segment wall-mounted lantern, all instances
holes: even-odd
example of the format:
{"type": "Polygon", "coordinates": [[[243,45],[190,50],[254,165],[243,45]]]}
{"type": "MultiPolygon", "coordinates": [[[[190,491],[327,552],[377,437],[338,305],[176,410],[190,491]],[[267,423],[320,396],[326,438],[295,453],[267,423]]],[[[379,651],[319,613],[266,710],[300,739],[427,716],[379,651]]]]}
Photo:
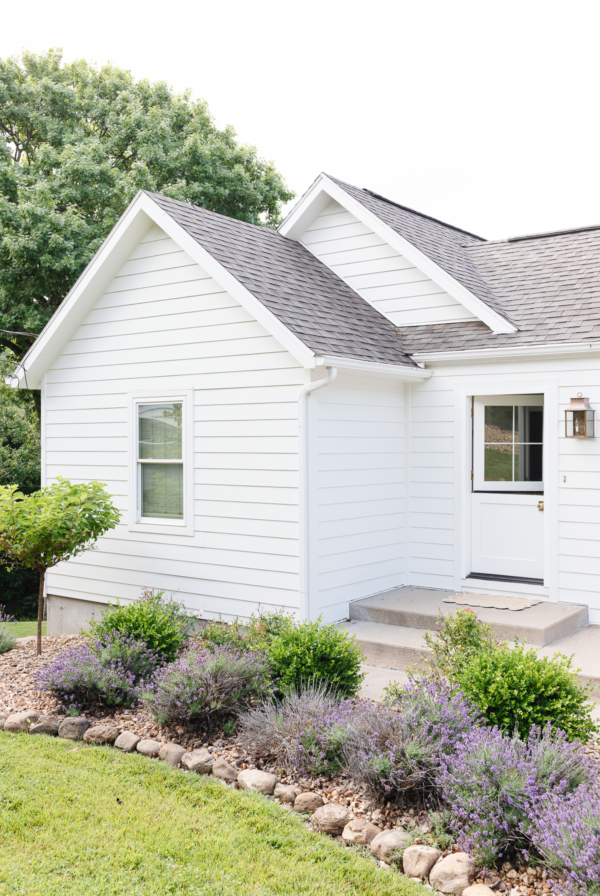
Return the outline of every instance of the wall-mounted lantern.
{"type": "Polygon", "coordinates": [[[589,407],[589,398],[582,397],[582,393],[578,393],[577,398],[571,398],[571,403],[565,411],[565,434],[567,438],[594,438],[595,434],[595,411],[589,407]]]}

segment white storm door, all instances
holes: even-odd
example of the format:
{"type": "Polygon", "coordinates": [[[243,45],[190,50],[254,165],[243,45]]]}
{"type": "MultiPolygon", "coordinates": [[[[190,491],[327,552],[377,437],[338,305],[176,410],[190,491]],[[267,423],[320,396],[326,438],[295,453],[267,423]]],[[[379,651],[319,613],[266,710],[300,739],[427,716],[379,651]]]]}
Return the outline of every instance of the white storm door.
{"type": "Polygon", "coordinates": [[[544,574],[543,395],[506,395],[480,397],[473,400],[473,464],[471,566],[471,576],[483,575],[487,578],[543,580],[544,574]]]}

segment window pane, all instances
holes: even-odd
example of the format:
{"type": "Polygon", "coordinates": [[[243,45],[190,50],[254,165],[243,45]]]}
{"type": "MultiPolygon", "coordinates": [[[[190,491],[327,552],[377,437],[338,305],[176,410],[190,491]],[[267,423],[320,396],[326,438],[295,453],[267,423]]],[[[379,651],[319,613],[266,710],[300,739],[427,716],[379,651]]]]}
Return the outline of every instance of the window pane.
{"type": "Polygon", "coordinates": [[[141,464],[142,516],[143,517],[178,519],[183,520],[183,464],[158,464],[141,464]]]}
{"type": "Polygon", "coordinates": [[[512,445],[500,444],[486,444],[484,454],[484,477],[485,481],[508,482],[512,482],[512,445]]]}
{"type": "Polygon", "coordinates": [[[484,442],[512,443],[513,439],[513,406],[485,406],[485,433],[484,442]]]}
{"type": "Polygon", "coordinates": [[[528,442],[537,442],[541,443],[543,438],[543,407],[539,406],[517,406],[515,409],[515,442],[521,443],[528,442]]]}
{"type": "Polygon", "coordinates": [[[162,403],[156,404],[139,405],[139,458],[157,460],[182,458],[182,403],[162,403]]]}
{"type": "Polygon", "coordinates": [[[543,446],[540,444],[536,445],[525,445],[515,446],[515,481],[532,482],[543,482],[543,476],[542,460],[543,452],[543,446]]]}

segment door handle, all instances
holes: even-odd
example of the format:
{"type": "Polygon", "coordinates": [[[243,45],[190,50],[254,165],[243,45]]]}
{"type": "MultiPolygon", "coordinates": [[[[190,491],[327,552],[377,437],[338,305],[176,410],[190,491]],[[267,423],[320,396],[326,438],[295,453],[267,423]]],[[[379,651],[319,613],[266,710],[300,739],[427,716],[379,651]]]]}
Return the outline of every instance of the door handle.
{"type": "Polygon", "coordinates": [[[537,505],[538,511],[544,511],[544,501],[540,500],[537,505]]]}

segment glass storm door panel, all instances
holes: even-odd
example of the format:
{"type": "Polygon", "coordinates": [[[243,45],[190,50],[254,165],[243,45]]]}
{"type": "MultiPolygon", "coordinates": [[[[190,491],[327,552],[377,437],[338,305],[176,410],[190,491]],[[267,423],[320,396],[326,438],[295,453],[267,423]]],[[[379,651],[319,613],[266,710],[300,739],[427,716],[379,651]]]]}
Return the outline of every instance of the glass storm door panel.
{"type": "Polygon", "coordinates": [[[497,576],[500,580],[508,578],[543,580],[544,515],[543,488],[543,395],[508,395],[475,398],[473,404],[473,465],[471,563],[471,575],[497,576]]]}

